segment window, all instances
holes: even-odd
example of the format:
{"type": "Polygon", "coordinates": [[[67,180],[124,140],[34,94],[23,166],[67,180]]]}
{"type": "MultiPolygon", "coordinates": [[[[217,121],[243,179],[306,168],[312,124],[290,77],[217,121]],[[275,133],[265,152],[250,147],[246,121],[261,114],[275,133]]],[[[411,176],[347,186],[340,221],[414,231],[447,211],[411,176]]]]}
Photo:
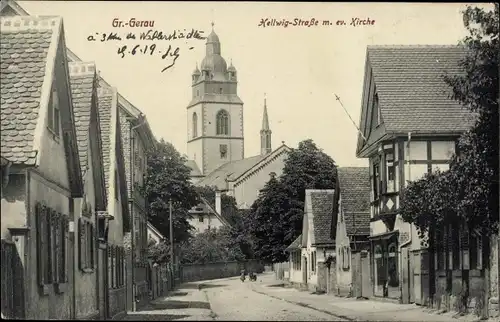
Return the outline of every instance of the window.
{"type": "Polygon", "coordinates": [[[374,162],[373,165],[373,192],[374,200],[377,200],[379,196],[379,187],[380,181],[379,168],[379,164],[378,162],[374,162]]]}
{"type": "Polygon", "coordinates": [[[89,272],[94,269],[95,259],[95,240],[94,242],[95,234],[95,229],[93,223],[81,217],[79,220],[78,228],[79,236],[79,266],[81,271],[85,272],[89,272]]]}
{"type": "Polygon", "coordinates": [[[342,268],[345,270],[349,270],[350,266],[350,248],[345,246],[344,245],[341,249],[342,255],[342,268]]]}
{"type": "Polygon", "coordinates": [[[199,90],[196,91],[196,96],[199,96],[199,90]]]}
{"type": "Polygon", "coordinates": [[[228,135],[229,133],[229,119],[227,111],[223,110],[221,110],[217,113],[216,120],[216,134],[219,135],[228,135]]]}
{"type": "Polygon", "coordinates": [[[199,222],[204,222],[204,219],[202,215],[200,215],[198,219],[199,219],[199,222]]]}
{"type": "Polygon", "coordinates": [[[470,251],[469,249],[470,263],[470,269],[482,269],[482,239],[480,235],[472,233],[469,238],[469,245],[470,251]]]}
{"type": "Polygon", "coordinates": [[[221,145],[220,146],[220,155],[221,159],[226,159],[227,155],[227,145],[223,144],[221,145]]]}
{"type": "Polygon", "coordinates": [[[437,241],[435,242],[436,248],[436,269],[439,270],[444,270],[445,268],[445,246],[444,248],[445,238],[444,233],[439,227],[436,231],[435,240],[437,241]]]}
{"type": "Polygon", "coordinates": [[[381,121],[380,111],[379,106],[379,100],[377,92],[374,97],[373,108],[373,112],[375,116],[376,120],[376,124],[377,126],[380,125],[381,121]]]}
{"type": "Polygon", "coordinates": [[[221,95],[222,93],[223,95],[223,88],[221,88],[219,90],[221,95]]]}
{"type": "Polygon", "coordinates": [[[49,105],[48,126],[51,131],[57,136],[59,136],[60,117],[59,100],[56,84],[54,83],[52,87],[52,90],[51,101],[49,105]]]}
{"type": "Polygon", "coordinates": [[[35,208],[37,239],[37,262],[38,284],[43,287],[46,285],[54,283],[59,284],[68,282],[67,261],[67,242],[69,222],[68,217],[59,213],[54,210],[37,202],[35,208]]]}
{"type": "Polygon", "coordinates": [[[452,269],[460,269],[460,232],[459,225],[455,223],[455,224],[452,225],[452,229],[451,234],[452,232],[452,269]]]}
{"type": "Polygon", "coordinates": [[[197,133],[198,127],[198,123],[197,112],[193,113],[192,120],[193,136],[193,138],[195,138],[199,135],[197,133]]]}
{"type": "Polygon", "coordinates": [[[311,252],[311,271],[313,274],[316,270],[316,251],[312,251],[314,252],[311,252]]]}
{"type": "Polygon", "coordinates": [[[395,166],[393,150],[386,150],[385,154],[386,170],[386,179],[385,177],[386,192],[392,192],[396,191],[395,181],[396,171],[396,166],[395,166]]]}

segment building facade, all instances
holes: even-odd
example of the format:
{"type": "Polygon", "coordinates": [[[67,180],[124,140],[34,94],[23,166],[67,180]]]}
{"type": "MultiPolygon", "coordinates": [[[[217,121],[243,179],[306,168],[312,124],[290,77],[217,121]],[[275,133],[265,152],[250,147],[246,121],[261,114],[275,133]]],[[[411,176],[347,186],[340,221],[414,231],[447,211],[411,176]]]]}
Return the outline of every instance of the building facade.
{"type": "Polygon", "coordinates": [[[1,16],[0,21],[0,34],[2,45],[2,64],[9,64],[1,73],[2,102],[1,106],[2,122],[1,141],[2,159],[8,160],[9,166],[3,169],[4,175],[1,204],[2,220],[2,239],[13,241],[22,265],[17,273],[22,281],[13,292],[22,292],[22,319],[70,319],[75,317],[74,296],[74,266],[72,262],[75,238],[72,227],[76,217],[75,199],[83,197],[84,190],[74,123],[73,106],[65,47],[64,30],[61,17],[1,16]],[[25,95],[29,90],[33,95],[25,95]]]}
{"type": "Polygon", "coordinates": [[[470,303],[479,303],[485,288],[485,268],[483,264],[486,255],[481,246],[484,240],[475,238],[469,233],[464,232],[463,227],[444,227],[444,236],[435,236],[442,246],[433,252],[429,251],[429,234],[421,236],[414,225],[404,222],[399,214],[400,194],[409,181],[416,180],[437,169],[448,170],[450,157],[455,153],[460,153],[456,149],[457,138],[472,125],[473,119],[469,111],[450,98],[451,89],[443,80],[443,74],[453,75],[460,72],[459,61],[467,55],[466,49],[459,46],[369,46],[367,52],[361,121],[361,133],[358,141],[357,156],[369,159],[371,187],[371,215],[370,232],[372,259],[372,277],[374,296],[398,299],[404,303],[415,303],[456,310],[464,283],[468,285],[470,303]]]}
{"type": "Polygon", "coordinates": [[[94,63],[85,62],[69,63],[70,79],[79,155],[84,187],[83,197],[75,200],[75,236],[73,264],[75,268],[74,273],[74,284],[79,286],[74,288],[75,317],[78,319],[99,318],[102,311],[99,306],[99,287],[104,287],[103,282],[99,285],[99,274],[105,268],[98,265],[98,254],[97,213],[106,211],[107,200],[104,177],[103,158],[98,111],[97,84],[96,68],[94,63]]]}

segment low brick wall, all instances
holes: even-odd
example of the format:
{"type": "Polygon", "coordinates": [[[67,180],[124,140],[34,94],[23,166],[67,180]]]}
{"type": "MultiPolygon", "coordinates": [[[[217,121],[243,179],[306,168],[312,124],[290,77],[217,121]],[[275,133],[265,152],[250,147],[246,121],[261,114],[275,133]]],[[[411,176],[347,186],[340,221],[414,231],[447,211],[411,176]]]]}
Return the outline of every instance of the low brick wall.
{"type": "Polygon", "coordinates": [[[250,261],[242,262],[232,261],[234,262],[220,262],[201,264],[183,264],[181,267],[181,278],[182,282],[189,282],[222,278],[239,276],[244,267],[248,272],[250,270],[256,273],[260,273],[264,271],[264,267],[260,262],[253,260],[250,261]]]}

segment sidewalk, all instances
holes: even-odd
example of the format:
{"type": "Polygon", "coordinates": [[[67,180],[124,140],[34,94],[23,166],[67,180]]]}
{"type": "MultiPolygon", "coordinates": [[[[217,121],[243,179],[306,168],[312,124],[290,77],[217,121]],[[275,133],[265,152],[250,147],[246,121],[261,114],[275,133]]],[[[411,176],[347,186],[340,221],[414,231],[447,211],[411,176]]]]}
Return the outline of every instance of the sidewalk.
{"type": "Polygon", "coordinates": [[[372,300],[359,300],[351,298],[344,298],[331,295],[317,295],[304,291],[298,291],[297,289],[277,286],[282,281],[276,281],[273,276],[266,276],[261,278],[262,282],[253,284],[252,287],[253,291],[292,303],[311,308],[326,313],[332,314],[347,320],[356,321],[422,321],[429,322],[433,321],[446,322],[471,321],[477,321],[478,317],[467,316],[456,318],[453,317],[453,313],[437,314],[426,312],[426,308],[412,304],[401,304],[372,300]]]}
{"type": "Polygon", "coordinates": [[[136,312],[129,312],[120,320],[137,321],[160,321],[183,320],[191,320],[204,321],[213,320],[213,315],[207,298],[205,294],[200,288],[200,283],[187,283],[182,285],[177,289],[171,292],[168,296],[162,297],[150,302],[148,306],[136,312]]]}

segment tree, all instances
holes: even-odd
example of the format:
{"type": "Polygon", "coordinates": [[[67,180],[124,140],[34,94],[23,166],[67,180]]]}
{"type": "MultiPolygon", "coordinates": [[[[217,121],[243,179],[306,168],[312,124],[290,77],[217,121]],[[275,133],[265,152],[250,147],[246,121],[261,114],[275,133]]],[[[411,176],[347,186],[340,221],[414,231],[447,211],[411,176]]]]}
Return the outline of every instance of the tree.
{"type": "Polygon", "coordinates": [[[169,200],[172,200],[173,216],[174,240],[176,243],[187,240],[190,236],[190,231],[192,228],[188,222],[189,216],[188,210],[197,205],[199,201],[199,197],[190,181],[190,170],[185,164],[186,160],[180,154],[173,145],[161,139],[155,150],[149,153],[148,158],[148,173],[145,182],[144,191],[148,204],[148,218],[152,223],[167,239],[170,238],[169,217],[169,200]]]}
{"type": "MultiPolygon", "coordinates": [[[[220,235],[228,243],[234,245],[239,245],[242,259],[249,259],[253,258],[253,254],[251,244],[251,237],[248,232],[244,223],[245,219],[242,211],[238,210],[235,198],[226,194],[221,194],[221,215],[230,223],[231,227],[224,226],[219,228],[220,235]]],[[[204,186],[200,187],[195,187],[198,193],[207,200],[211,207],[215,209],[215,197],[216,187],[204,186]]]]}
{"type": "Polygon", "coordinates": [[[220,262],[240,260],[245,259],[238,245],[232,242],[232,238],[227,236],[227,230],[223,229],[215,229],[213,228],[197,234],[189,239],[188,241],[182,243],[180,254],[181,254],[181,263],[191,263],[200,264],[214,262],[220,262]]]}
{"type": "Polygon", "coordinates": [[[285,163],[282,176],[278,178],[272,177],[261,192],[251,208],[249,216],[250,223],[249,228],[253,237],[254,251],[259,258],[269,263],[286,260],[287,256],[284,252],[285,248],[295,240],[301,233],[306,189],[335,189],[337,174],[335,162],[309,139],[299,143],[298,148],[291,151],[285,163]]]}
{"type": "Polygon", "coordinates": [[[464,23],[470,34],[461,43],[468,49],[468,53],[460,65],[465,73],[453,76],[445,76],[445,80],[453,90],[452,99],[458,100],[475,115],[475,125],[460,137],[458,145],[458,154],[453,157],[448,171],[431,174],[416,182],[410,183],[403,193],[401,211],[403,217],[406,221],[415,223],[421,231],[428,231],[430,227],[440,227],[458,222],[467,227],[468,231],[479,231],[483,236],[498,232],[498,132],[499,128],[498,101],[499,86],[498,77],[498,53],[500,49],[498,41],[499,6],[495,3],[495,9],[489,12],[479,8],[468,7],[464,12],[464,23]]]}

